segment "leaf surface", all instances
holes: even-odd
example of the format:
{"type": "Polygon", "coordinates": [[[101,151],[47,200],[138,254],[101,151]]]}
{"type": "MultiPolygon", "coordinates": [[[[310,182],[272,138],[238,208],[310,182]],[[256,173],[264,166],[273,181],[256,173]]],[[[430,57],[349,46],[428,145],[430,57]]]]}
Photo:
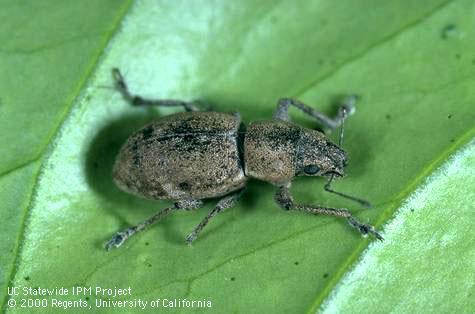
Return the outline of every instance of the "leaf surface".
{"type": "MultiPolygon", "coordinates": [[[[55,120],[29,125],[18,158],[3,159],[5,174],[0,178],[9,184],[0,193],[19,196],[7,203],[17,222],[6,233],[12,239],[6,265],[16,260],[16,266],[7,268],[1,278],[11,278],[14,285],[53,286],[132,287],[132,296],[125,299],[169,299],[212,300],[212,311],[221,312],[229,308],[236,312],[299,312],[316,309],[368,243],[343,221],[328,217],[315,217],[282,211],[273,201],[273,187],[252,180],[240,204],[216,217],[191,248],[184,245],[184,238],[213,205],[193,212],[176,213],[148,231],[132,239],[118,250],[106,254],[102,245],[116,231],[141,221],[168,203],[139,200],[121,192],[112,184],[110,172],[116,153],[129,134],[146,122],[175,110],[131,108],[112,87],[110,69],[120,67],[134,93],[155,98],[201,99],[220,111],[239,111],[245,122],[271,117],[278,98],[285,96],[297,97],[331,116],[335,111],[334,101],[340,94],[356,94],[360,96],[356,114],[347,122],[344,147],[351,158],[346,179],[335,183],[335,189],[370,199],[376,207],[364,211],[352,203],[324,193],[322,179],[298,178],[292,188],[295,199],[302,202],[347,207],[362,219],[381,225],[428,174],[452,152],[474,135],[474,85],[473,36],[473,4],[468,1],[397,2],[361,1],[357,3],[248,1],[235,2],[207,1],[202,3],[186,1],[162,2],[140,1],[132,6],[118,34],[114,37],[86,87],[80,88],[87,72],[75,64],[73,83],[64,86],[53,73],[43,69],[42,84],[64,88],[63,94],[50,97],[62,105],[51,107],[31,101],[21,110],[13,105],[20,102],[10,90],[4,90],[1,98],[9,100],[3,107],[12,112],[5,121],[26,116],[25,109],[40,108],[43,117],[49,117],[62,110],[55,120]],[[46,159],[36,157],[42,146],[29,139],[44,133],[42,144],[50,144],[46,159]],[[63,104],[76,97],[72,111],[63,104]],[[28,201],[34,188],[34,202],[28,201]]],[[[317,125],[298,112],[292,112],[293,120],[312,128],[317,125]]],[[[98,54],[83,55],[76,51],[73,55],[90,67],[98,54]]],[[[20,129],[16,125],[5,125],[9,137],[20,129]]],[[[32,80],[30,88],[37,93],[45,89],[32,80]]],[[[87,296],[90,305],[107,296],[87,296]]],[[[26,76],[32,78],[36,73],[31,69],[26,76]]],[[[2,148],[12,141],[5,137],[2,148]]],[[[61,58],[50,57],[54,62],[63,62],[61,58]]],[[[32,94],[28,100],[42,99],[32,94]]]]}
{"type": "Polygon", "coordinates": [[[323,307],[321,313],[362,312],[447,312],[470,313],[475,305],[472,295],[475,291],[475,278],[469,274],[473,274],[475,270],[475,238],[472,234],[475,215],[473,208],[475,199],[475,140],[457,153],[417,189],[398,211],[396,216],[385,227],[385,243],[373,243],[353,270],[346,274],[323,307]]]}
{"type": "Polygon", "coordinates": [[[129,5],[127,1],[100,1],[87,0],[78,2],[40,1],[31,2],[19,1],[2,1],[0,13],[1,26],[0,31],[0,122],[1,129],[0,144],[2,150],[0,156],[0,215],[2,216],[0,250],[5,253],[0,254],[0,299],[3,304],[6,299],[6,285],[16,271],[16,260],[21,245],[26,217],[30,214],[32,197],[36,189],[40,167],[58,133],[59,127],[68,115],[74,100],[84,86],[86,80],[94,68],[108,41],[117,27],[129,5]]]}

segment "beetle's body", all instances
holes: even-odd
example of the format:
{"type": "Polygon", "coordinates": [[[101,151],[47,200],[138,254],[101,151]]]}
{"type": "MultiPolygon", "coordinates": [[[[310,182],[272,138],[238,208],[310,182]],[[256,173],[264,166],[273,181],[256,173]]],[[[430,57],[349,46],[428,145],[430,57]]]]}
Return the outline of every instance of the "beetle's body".
{"type": "Polygon", "coordinates": [[[288,114],[288,108],[293,105],[316,119],[328,129],[334,129],[340,125],[353,108],[354,97],[350,97],[347,104],[341,106],[338,115],[333,119],[296,100],[284,98],[280,100],[273,119],[251,122],[245,130],[238,114],[230,114],[215,112],[199,112],[193,103],[174,100],[148,100],[130,94],[121,73],[115,68],[113,74],[118,88],[126,100],[137,106],[149,105],[160,106],[183,106],[188,112],[173,114],[154,121],[131,135],[121,150],[114,166],[113,175],[115,183],[126,192],[149,199],[164,199],[176,201],[173,206],[163,209],[142,223],[117,233],[106,245],[107,249],[119,246],[133,234],[158,221],[174,210],[188,210],[200,207],[206,198],[220,198],[216,205],[185,240],[189,243],[193,242],[201,231],[216,214],[236,203],[249,178],[255,178],[272,184],[278,187],[275,199],[280,206],[286,209],[346,218],[351,226],[357,228],[362,235],[370,233],[382,239],[372,226],[359,222],[348,210],[295,203],[290,192],[291,181],[297,176],[325,176],[330,179],[324,189],[366,205],[362,200],[331,190],[330,185],[333,177],[343,177],[347,159],[345,152],[337,145],[331,142],[323,133],[291,123],[288,114]]]}
{"type": "Polygon", "coordinates": [[[337,160],[346,160],[344,152],[331,142],[319,131],[307,129],[286,121],[268,120],[252,122],[246,131],[241,123],[239,115],[216,112],[183,112],[164,117],[147,125],[130,136],[119,154],[114,169],[114,180],[123,190],[141,197],[152,199],[168,199],[172,200],[213,198],[222,196],[243,188],[248,177],[264,180],[278,186],[287,182],[303,171],[304,166],[312,162],[305,159],[313,159],[317,156],[321,161],[332,156],[337,160]]]}

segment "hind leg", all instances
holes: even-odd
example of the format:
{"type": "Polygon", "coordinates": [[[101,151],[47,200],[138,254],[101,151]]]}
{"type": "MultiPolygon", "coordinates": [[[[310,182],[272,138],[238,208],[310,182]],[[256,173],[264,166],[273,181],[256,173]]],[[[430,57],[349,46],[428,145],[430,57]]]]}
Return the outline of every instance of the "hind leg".
{"type": "Polygon", "coordinates": [[[131,94],[125,81],[119,69],[113,67],[112,74],[115,81],[116,88],[120,91],[124,98],[134,106],[151,106],[172,107],[181,106],[187,111],[199,111],[197,107],[193,103],[177,100],[170,100],[166,99],[160,100],[156,100],[146,99],[136,95],[131,94]]]}
{"type": "Polygon", "coordinates": [[[106,243],[105,247],[107,251],[119,247],[128,239],[137,233],[154,224],[158,222],[169,214],[174,211],[183,209],[186,210],[190,210],[198,208],[202,206],[203,202],[199,200],[186,200],[177,202],[172,206],[165,208],[161,210],[151,217],[142,222],[137,225],[128,228],[122,231],[118,232],[106,243]]]}

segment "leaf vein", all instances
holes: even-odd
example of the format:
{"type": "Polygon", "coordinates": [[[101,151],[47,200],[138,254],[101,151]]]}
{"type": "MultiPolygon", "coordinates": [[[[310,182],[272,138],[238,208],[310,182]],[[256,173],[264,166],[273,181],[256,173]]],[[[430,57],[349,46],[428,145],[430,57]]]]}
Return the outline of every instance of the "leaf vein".
{"type": "Polygon", "coordinates": [[[303,95],[304,93],[318,85],[326,81],[332,77],[345,67],[357,61],[362,58],[369,53],[378,48],[382,46],[396,38],[402,34],[418,26],[442,10],[447,6],[455,0],[447,0],[434,8],[420,18],[413,21],[405,25],[394,32],[384,37],[380,40],[369,46],[364,50],[354,55],[343,61],[333,69],[329,72],[321,77],[314,80],[295,92],[294,95],[296,97],[303,95]]]}
{"type": "Polygon", "coordinates": [[[88,39],[101,36],[101,34],[91,34],[85,33],[87,34],[80,34],[60,41],[43,44],[38,46],[27,49],[20,49],[16,48],[10,49],[0,49],[0,53],[8,55],[28,55],[55,49],[73,43],[77,42],[84,39],[88,39]]]}
{"type": "MultiPolygon", "coordinates": [[[[55,127],[51,135],[45,145],[41,150],[38,159],[46,153],[52,142],[66,120],[70,111],[71,111],[76,99],[87,82],[105,49],[112,36],[118,28],[122,20],[131,7],[132,1],[129,0],[124,6],[117,19],[113,22],[113,26],[107,31],[105,33],[104,39],[99,46],[97,55],[86,69],[83,79],[79,81],[77,88],[71,93],[74,95],[67,103],[67,107],[64,111],[62,117],[55,127]]],[[[15,249],[12,269],[7,281],[9,283],[13,283],[15,277],[19,266],[19,262],[21,254],[21,250],[25,236],[25,230],[34,199],[35,192],[37,188],[38,183],[46,158],[45,159],[37,170],[34,176],[34,183],[30,194],[27,200],[28,205],[23,210],[23,217],[20,226],[18,240],[19,238],[18,244],[15,249]]],[[[9,296],[6,292],[0,307],[5,314],[6,311],[6,306],[9,296]]]]}

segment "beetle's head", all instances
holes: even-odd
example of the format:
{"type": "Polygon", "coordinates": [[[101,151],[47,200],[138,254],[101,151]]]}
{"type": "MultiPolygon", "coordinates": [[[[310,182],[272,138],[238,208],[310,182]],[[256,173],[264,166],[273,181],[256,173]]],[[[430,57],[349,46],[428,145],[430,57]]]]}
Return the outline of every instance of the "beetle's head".
{"type": "Polygon", "coordinates": [[[323,133],[313,130],[307,129],[303,129],[301,135],[298,146],[297,155],[297,164],[296,175],[303,176],[321,176],[330,177],[332,174],[336,178],[344,176],[344,169],[347,163],[347,157],[345,151],[337,145],[331,142],[323,133]]]}

